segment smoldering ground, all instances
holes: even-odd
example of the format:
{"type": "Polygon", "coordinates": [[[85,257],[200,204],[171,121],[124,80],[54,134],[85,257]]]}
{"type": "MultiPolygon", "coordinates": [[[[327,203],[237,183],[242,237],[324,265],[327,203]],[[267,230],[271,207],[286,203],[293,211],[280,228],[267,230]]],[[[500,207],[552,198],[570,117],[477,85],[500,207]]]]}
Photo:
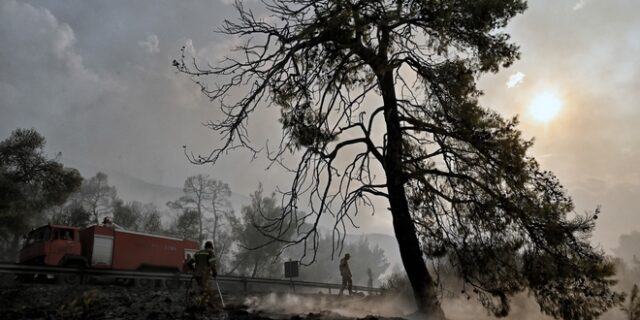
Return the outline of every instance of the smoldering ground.
{"type": "MultiPolygon", "coordinates": [[[[327,318],[361,318],[369,316],[391,318],[412,319],[416,309],[410,293],[403,293],[398,294],[355,297],[330,295],[318,295],[282,294],[274,293],[263,295],[247,297],[244,302],[250,313],[262,314],[272,316],[315,314],[323,315],[327,318]]],[[[488,320],[497,318],[489,313],[474,298],[468,299],[464,296],[444,298],[442,304],[447,319],[456,320],[488,320]]],[[[542,314],[532,297],[523,294],[513,298],[510,315],[503,319],[536,320],[553,319],[542,314]]]]}
{"type": "MultiPolygon", "coordinates": [[[[281,315],[321,314],[328,318],[361,318],[369,316],[391,318],[398,317],[404,319],[412,319],[416,309],[411,293],[402,291],[391,294],[364,296],[343,296],[314,294],[310,295],[285,293],[272,293],[264,295],[256,295],[247,297],[244,302],[249,312],[274,316],[281,315]]],[[[455,296],[443,297],[442,305],[448,319],[465,320],[477,319],[482,320],[498,319],[483,308],[478,301],[463,295],[455,296]]],[[[553,319],[542,314],[532,297],[523,294],[513,298],[511,313],[505,319],[534,320],[553,319]]]]}
{"type": "MultiPolygon", "coordinates": [[[[185,298],[185,291],[161,289],[153,290],[106,285],[73,287],[60,285],[32,284],[20,284],[8,282],[6,277],[2,277],[0,283],[0,308],[4,319],[49,319],[53,318],[78,319],[88,318],[99,319],[217,319],[217,315],[188,308],[185,298]]],[[[382,295],[360,296],[341,296],[315,293],[311,294],[273,293],[244,296],[223,291],[228,308],[228,312],[235,319],[350,319],[358,318],[409,319],[416,310],[410,290],[388,290],[382,295]]],[[[489,320],[497,318],[489,314],[473,296],[467,296],[459,292],[442,292],[442,304],[447,320],[489,320]]],[[[547,320],[552,318],[544,315],[533,297],[525,293],[511,297],[511,309],[509,315],[500,319],[521,320],[547,320]]],[[[618,286],[620,290],[628,292],[629,285],[638,281],[632,269],[622,272],[618,286]]],[[[618,308],[614,308],[598,319],[605,320],[618,320],[627,319],[624,313],[618,308]]]]}
{"type": "MultiPolygon", "coordinates": [[[[324,294],[307,294],[273,293],[261,295],[253,295],[246,298],[243,303],[250,313],[261,314],[271,317],[312,314],[321,315],[323,319],[340,318],[363,318],[368,316],[390,318],[412,319],[416,309],[412,294],[409,290],[401,290],[381,295],[361,296],[340,296],[324,294]]],[[[487,311],[473,295],[469,295],[458,292],[441,292],[442,306],[448,320],[492,320],[496,319],[519,320],[552,320],[553,318],[542,313],[539,306],[534,297],[526,293],[522,293],[510,298],[510,311],[507,317],[498,318],[487,311]]],[[[626,318],[620,308],[613,308],[598,318],[604,320],[621,320],[626,318]]]]}
{"type": "Polygon", "coordinates": [[[247,297],[244,303],[250,312],[269,314],[273,315],[310,314],[322,314],[329,318],[360,318],[371,316],[390,318],[398,317],[405,318],[409,317],[416,309],[414,304],[410,302],[411,300],[401,296],[374,295],[368,296],[342,296],[323,294],[302,294],[280,293],[271,293],[264,295],[258,295],[247,297]]]}

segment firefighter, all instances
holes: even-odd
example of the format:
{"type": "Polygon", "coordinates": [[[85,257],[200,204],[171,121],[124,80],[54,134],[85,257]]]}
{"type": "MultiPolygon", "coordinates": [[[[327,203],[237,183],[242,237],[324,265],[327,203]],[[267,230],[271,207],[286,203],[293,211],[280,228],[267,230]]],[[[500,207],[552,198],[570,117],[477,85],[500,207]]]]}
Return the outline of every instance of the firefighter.
{"type": "Polygon", "coordinates": [[[104,227],[108,227],[112,228],[113,227],[113,223],[109,217],[106,217],[104,218],[102,223],[104,227]]]}
{"type": "Polygon", "coordinates": [[[194,271],[194,277],[199,287],[200,293],[198,304],[203,305],[208,305],[214,308],[218,307],[217,303],[218,299],[217,295],[214,289],[213,279],[217,276],[215,256],[213,250],[213,245],[211,241],[207,241],[205,244],[204,249],[196,252],[189,263],[192,267],[194,271]]]}
{"type": "Polygon", "coordinates": [[[352,275],[349,267],[348,260],[350,259],[350,255],[351,254],[347,253],[345,255],[340,261],[339,267],[340,273],[342,277],[342,286],[339,295],[342,295],[344,289],[347,288],[350,296],[351,294],[352,296],[352,275]]]}

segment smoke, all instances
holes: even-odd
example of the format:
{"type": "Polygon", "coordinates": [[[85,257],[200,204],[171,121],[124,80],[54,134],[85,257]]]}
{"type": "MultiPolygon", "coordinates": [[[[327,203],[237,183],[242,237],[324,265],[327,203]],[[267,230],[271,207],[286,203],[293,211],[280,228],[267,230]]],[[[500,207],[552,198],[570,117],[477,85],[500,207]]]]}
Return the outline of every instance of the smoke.
{"type": "MultiPolygon", "coordinates": [[[[448,319],[463,320],[482,320],[499,319],[487,311],[477,300],[472,297],[469,299],[461,295],[460,297],[443,299],[442,306],[448,319]]],[[[508,316],[500,319],[527,320],[551,320],[554,318],[544,315],[540,310],[540,308],[534,298],[526,294],[520,294],[511,298],[511,309],[508,316]]]]}
{"type": "Polygon", "coordinates": [[[402,297],[398,296],[375,295],[367,296],[343,296],[320,294],[312,294],[271,293],[260,296],[253,296],[247,297],[244,303],[252,313],[260,313],[272,315],[288,315],[321,314],[326,318],[334,316],[338,317],[361,318],[369,315],[387,317],[407,317],[416,311],[415,305],[402,297]]]}
{"type": "MultiPolygon", "coordinates": [[[[322,319],[329,319],[333,317],[361,318],[369,316],[410,318],[417,311],[410,292],[392,294],[365,296],[342,296],[323,294],[308,294],[274,293],[250,296],[245,299],[244,305],[248,307],[248,312],[273,316],[305,315],[310,314],[322,315],[322,319]]],[[[538,304],[532,296],[522,293],[511,298],[511,309],[509,315],[503,318],[498,318],[491,314],[474,298],[467,299],[464,295],[444,297],[442,301],[442,307],[447,318],[451,320],[493,320],[497,319],[516,320],[552,320],[553,318],[542,313],[538,304]]],[[[598,318],[602,320],[614,320],[625,319],[624,315],[619,308],[614,308],[598,318]]]]}
{"type": "MultiPolygon", "coordinates": [[[[293,315],[318,314],[325,318],[338,317],[359,318],[370,316],[410,318],[416,311],[416,307],[408,280],[402,272],[397,271],[383,281],[382,286],[385,291],[384,295],[358,296],[340,296],[320,293],[316,294],[304,293],[293,294],[287,293],[272,293],[259,296],[255,295],[247,298],[244,303],[252,312],[263,313],[270,315],[293,315]]],[[[446,282],[444,286],[440,287],[440,298],[443,310],[447,318],[453,320],[483,320],[498,319],[485,308],[481,304],[472,293],[468,295],[463,291],[450,291],[462,285],[459,279],[452,277],[445,277],[440,280],[446,282]]],[[[554,319],[543,313],[535,297],[525,291],[510,298],[510,313],[505,317],[499,319],[523,320],[549,320],[554,319]]],[[[634,284],[640,284],[640,260],[636,259],[631,263],[625,262],[622,258],[613,259],[618,271],[613,280],[617,280],[616,291],[629,292],[634,284]]],[[[615,306],[598,318],[602,320],[617,320],[628,319],[619,306],[615,306]]],[[[640,239],[640,232],[637,237],[629,241],[629,247],[636,247],[640,239]]],[[[624,306],[629,306],[627,301],[624,306]]]]}

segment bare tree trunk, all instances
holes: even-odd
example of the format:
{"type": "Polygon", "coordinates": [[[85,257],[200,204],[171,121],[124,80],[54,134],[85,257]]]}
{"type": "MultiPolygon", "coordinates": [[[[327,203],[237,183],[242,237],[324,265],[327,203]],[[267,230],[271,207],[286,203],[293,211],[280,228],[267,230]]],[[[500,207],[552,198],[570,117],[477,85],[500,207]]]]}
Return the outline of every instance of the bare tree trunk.
{"type": "Polygon", "coordinates": [[[383,96],[385,108],[384,115],[387,128],[387,152],[385,158],[385,168],[389,200],[393,221],[394,231],[399,247],[402,261],[413,290],[419,313],[423,313],[433,319],[444,319],[444,314],[437,298],[435,285],[425,263],[416,232],[415,226],[410,215],[406,193],[404,187],[404,175],[402,167],[403,141],[398,112],[392,71],[388,71],[379,77],[379,83],[383,96]]]}
{"type": "Polygon", "coordinates": [[[212,209],[214,221],[213,231],[212,232],[212,236],[214,243],[215,250],[220,256],[220,248],[218,242],[218,236],[217,232],[218,226],[218,217],[217,210],[215,204],[216,195],[213,196],[212,205],[212,209]]]}
{"type": "Polygon", "coordinates": [[[200,246],[204,245],[203,244],[203,215],[201,205],[201,198],[199,194],[198,196],[197,206],[199,221],[199,234],[198,241],[200,246]]]}

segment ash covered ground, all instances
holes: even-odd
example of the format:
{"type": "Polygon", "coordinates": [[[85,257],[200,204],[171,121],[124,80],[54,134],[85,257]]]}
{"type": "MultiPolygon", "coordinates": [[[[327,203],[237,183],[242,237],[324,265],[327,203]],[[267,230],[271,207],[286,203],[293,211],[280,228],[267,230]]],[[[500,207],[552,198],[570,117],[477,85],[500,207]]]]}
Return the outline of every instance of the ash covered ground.
{"type": "Polygon", "coordinates": [[[221,312],[198,307],[186,302],[185,288],[171,290],[167,289],[147,289],[109,285],[86,285],[72,286],[48,284],[13,284],[0,288],[0,308],[3,319],[192,319],[323,319],[400,319],[402,318],[379,315],[399,311],[390,309],[385,297],[378,296],[364,297],[339,297],[332,295],[308,294],[304,295],[271,293],[267,294],[237,295],[225,294],[227,307],[221,312]]]}
{"type": "MultiPolygon", "coordinates": [[[[98,320],[103,319],[184,319],[195,320],[234,319],[246,320],[305,319],[314,320],[319,319],[342,320],[349,319],[392,320],[410,319],[416,307],[412,302],[410,293],[349,297],[324,294],[306,294],[272,293],[246,295],[229,293],[224,294],[227,307],[222,313],[196,307],[186,301],[186,288],[172,289],[148,289],[111,285],[89,285],[73,286],[50,284],[17,284],[0,277],[0,319],[65,319],[69,320],[84,319],[98,320]]],[[[448,319],[465,320],[497,320],[472,299],[455,297],[443,300],[443,308],[448,319]]],[[[511,314],[503,319],[532,320],[553,319],[540,313],[539,307],[532,298],[526,295],[520,295],[513,298],[511,314]]],[[[617,308],[605,314],[601,319],[625,319],[617,308]]]]}

